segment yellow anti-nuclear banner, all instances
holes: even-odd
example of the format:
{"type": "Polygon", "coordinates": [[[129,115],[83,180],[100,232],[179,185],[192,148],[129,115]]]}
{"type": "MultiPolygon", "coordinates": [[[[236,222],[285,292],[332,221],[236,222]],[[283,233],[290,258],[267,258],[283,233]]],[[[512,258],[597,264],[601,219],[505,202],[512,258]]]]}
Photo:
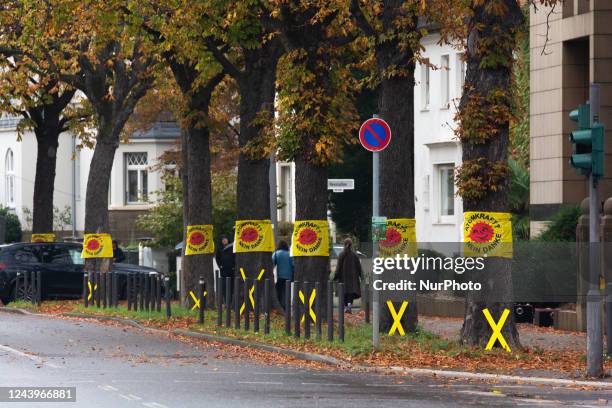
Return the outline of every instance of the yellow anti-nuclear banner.
{"type": "Polygon", "coordinates": [[[292,235],[291,256],[329,256],[329,229],[327,220],[304,220],[300,221],[296,221],[292,235]]]}
{"type": "Polygon", "coordinates": [[[510,213],[492,212],[464,212],[464,219],[463,227],[464,235],[464,256],[494,256],[512,258],[512,216],[510,213]]]}
{"type": "Polygon", "coordinates": [[[380,257],[392,257],[398,254],[403,255],[405,254],[412,257],[418,256],[418,249],[416,239],[416,220],[412,218],[399,218],[397,219],[387,219],[385,239],[378,242],[380,257]]]}
{"type": "Polygon", "coordinates": [[[271,220],[242,220],[240,221],[236,221],[235,230],[234,248],[235,252],[274,252],[274,237],[271,220]]]}
{"type": "Polygon", "coordinates": [[[85,258],[112,258],[113,254],[112,239],[110,234],[106,233],[102,233],[98,234],[84,234],[82,257],[85,258]]]}
{"type": "Polygon", "coordinates": [[[185,254],[186,256],[193,255],[214,253],[215,249],[213,235],[213,225],[193,225],[187,227],[185,254]]]}
{"type": "Polygon", "coordinates": [[[34,243],[39,243],[54,242],[55,240],[55,234],[53,233],[33,233],[31,237],[31,242],[34,243]]]}

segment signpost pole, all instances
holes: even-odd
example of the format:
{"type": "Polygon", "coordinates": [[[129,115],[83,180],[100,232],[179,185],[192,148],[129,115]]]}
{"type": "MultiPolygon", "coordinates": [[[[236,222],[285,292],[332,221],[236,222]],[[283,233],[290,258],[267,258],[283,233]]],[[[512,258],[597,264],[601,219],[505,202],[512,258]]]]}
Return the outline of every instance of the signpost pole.
{"type": "MultiPolygon", "coordinates": [[[[379,215],[379,152],[375,151],[372,155],[372,213],[373,217],[378,217],[379,215]]],[[[380,292],[374,289],[372,299],[373,316],[372,321],[372,341],[374,349],[378,348],[380,344],[380,335],[379,331],[380,321],[380,292]]],[[[378,257],[378,246],[374,239],[372,241],[372,259],[378,257]]],[[[374,119],[378,117],[378,115],[374,115],[374,119]]]]}

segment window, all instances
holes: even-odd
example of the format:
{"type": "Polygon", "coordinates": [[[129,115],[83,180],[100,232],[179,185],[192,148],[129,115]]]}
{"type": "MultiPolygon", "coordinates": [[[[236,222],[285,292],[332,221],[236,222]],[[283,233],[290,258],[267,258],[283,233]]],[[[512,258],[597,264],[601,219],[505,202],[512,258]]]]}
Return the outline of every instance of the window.
{"type": "Polygon", "coordinates": [[[68,251],[69,251],[69,255],[71,259],[73,264],[78,265],[82,265],[84,264],[84,260],[82,257],[82,251],[79,249],[73,248],[69,248],[68,251]]]}
{"type": "Polygon", "coordinates": [[[449,60],[449,55],[442,55],[441,60],[441,109],[449,109],[449,97],[450,99],[449,84],[450,69],[449,60]]]}
{"type": "Polygon", "coordinates": [[[8,149],[5,159],[5,203],[7,207],[11,208],[15,208],[15,182],[14,159],[14,155],[12,150],[8,149]]]}
{"type": "Polygon", "coordinates": [[[41,247],[42,251],[42,257],[43,263],[56,264],[61,264],[63,265],[68,264],[72,264],[71,258],[67,248],[65,247],[54,245],[46,245],[41,247]]]}
{"type": "Polygon", "coordinates": [[[23,247],[17,249],[14,254],[14,258],[15,262],[20,263],[30,264],[39,262],[37,251],[30,247],[23,247]]]}
{"type": "Polygon", "coordinates": [[[137,204],[146,202],[148,193],[148,173],[147,169],[148,161],[146,152],[140,152],[136,153],[125,153],[125,168],[126,204],[137,204]]]}
{"type": "Polygon", "coordinates": [[[429,59],[424,59],[421,65],[421,87],[422,109],[424,110],[428,109],[430,104],[430,72],[429,59]]]}
{"type": "Polygon", "coordinates": [[[465,83],[466,71],[467,67],[465,59],[465,53],[458,53],[456,57],[456,64],[458,68],[457,71],[457,81],[458,87],[457,94],[459,98],[462,94],[465,83]]]}
{"type": "Polygon", "coordinates": [[[454,204],[455,199],[454,186],[454,165],[452,164],[437,165],[438,181],[438,194],[439,222],[453,222],[455,213],[454,204]]]}

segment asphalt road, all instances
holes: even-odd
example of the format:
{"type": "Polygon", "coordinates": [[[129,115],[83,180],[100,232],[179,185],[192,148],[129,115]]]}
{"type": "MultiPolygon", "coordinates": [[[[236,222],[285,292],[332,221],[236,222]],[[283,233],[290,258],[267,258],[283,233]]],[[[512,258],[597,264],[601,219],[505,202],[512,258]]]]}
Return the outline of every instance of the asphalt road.
{"type": "Polygon", "coordinates": [[[246,349],[196,342],[189,342],[169,336],[116,326],[103,325],[99,323],[0,313],[0,386],[76,386],[77,403],[0,403],[0,407],[146,407],[150,408],[189,407],[308,407],[448,407],[563,406],[586,407],[612,406],[612,392],[510,384],[491,384],[380,375],[324,369],[306,369],[290,364],[271,363],[264,358],[253,358],[253,353],[246,349]]]}

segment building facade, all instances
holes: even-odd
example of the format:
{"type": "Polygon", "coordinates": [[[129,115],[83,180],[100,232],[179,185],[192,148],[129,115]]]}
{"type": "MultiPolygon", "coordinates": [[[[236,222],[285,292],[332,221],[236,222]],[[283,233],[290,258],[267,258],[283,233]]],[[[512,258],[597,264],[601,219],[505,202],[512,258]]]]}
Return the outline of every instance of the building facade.
{"type": "MultiPolygon", "coordinates": [[[[434,33],[422,39],[424,63],[418,64],[415,73],[414,103],[415,133],[415,208],[417,223],[417,238],[419,242],[458,242],[462,240],[461,226],[463,221],[462,200],[457,196],[454,184],[454,169],[461,164],[461,146],[454,134],[454,117],[462,91],[466,69],[462,51],[450,45],[439,45],[439,35],[434,33]]],[[[295,218],[295,167],[293,163],[282,162],[276,164],[277,192],[283,205],[278,211],[278,220],[293,222],[295,218]]]]}
{"type": "MultiPolygon", "coordinates": [[[[155,198],[155,192],[164,188],[162,177],[163,171],[174,171],[172,166],[158,169],[158,159],[164,152],[176,149],[176,142],[180,135],[180,131],[175,123],[162,122],[154,125],[147,131],[134,134],[127,142],[120,144],[116,152],[110,180],[109,203],[109,216],[113,237],[121,240],[124,244],[136,242],[146,234],[138,229],[135,224],[135,218],[150,208],[150,200],[155,198]]],[[[19,119],[3,117],[0,121],[0,168],[2,172],[0,179],[0,204],[8,208],[18,216],[25,231],[31,230],[31,217],[36,165],[36,138],[32,132],[25,132],[19,141],[16,128],[19,119]]],[[[93,156],[93,148],[76,149],[73,161],[73,136],[65,132],[60,137],[57,155],[57,162],[54,195],[54,206],[61,212],[76,215],[76,230],[80,236],[84,228],[85,206],[85,195],[89,173],[89,165],[93,156]],[[74,189],[72,182],[73,167],[76,180],[74,189]],[[72,206],[73,196],[76,206],[72,206]]],[[[73,225],[70,223],[54,227],[64,230],[59,232],[63,236],[69,236],[73,225]]]]}
{"type": "Polygon", "coordinates": [[[601,197],[612,197],[612,134],[610,128],[612,124],[612,24],[612,0],[567,0],[553,8],[539,7],[537,11],[531,10],[530,27],[530,86],[531,90],[530,117],[530,162],[530,212],[532,236],[537,235],[549,220],[561,207],[580,203],[588,194],[588,186],[583,176],[578,175],[570,165],[569,161],[572,151],[569,134],[577,125],[569,119],[569,112],[589,99],[589,87],[591,83],[600,83],[600,121],[606,125],[605,144],[606,156],[605,177],[601,183],[601,197]]]}

